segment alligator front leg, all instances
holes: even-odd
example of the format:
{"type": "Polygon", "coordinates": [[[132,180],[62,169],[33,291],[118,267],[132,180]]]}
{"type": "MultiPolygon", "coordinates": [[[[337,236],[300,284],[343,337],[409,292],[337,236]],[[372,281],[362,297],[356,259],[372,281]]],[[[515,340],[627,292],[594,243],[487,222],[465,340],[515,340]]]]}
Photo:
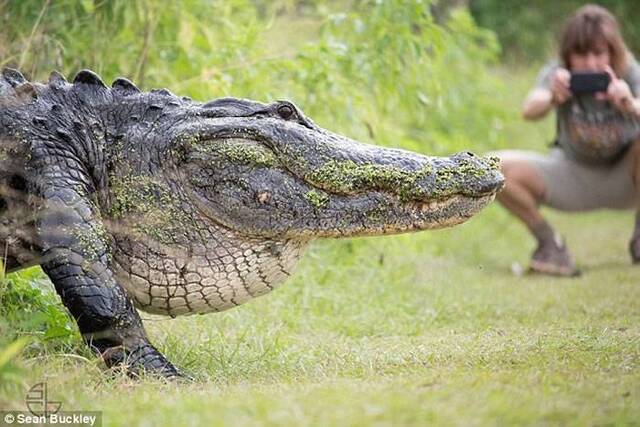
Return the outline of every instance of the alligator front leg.
{"type": "Polygon", "coordinates": [[[99,212],[89,198],[89,193],[83,190],[83,185],[73,185],[69,180],[57,178],[55,184],[49,183],[40,189],[45,204],[39,215],[38,230],[45,250],[42,267],[53,283],[64,304],[75,318],[84,339],[90,347],[101,355],[108,366],[122,366],[132,375],[137,375],[144,371],[170,378],[179,376],[178,371],[148,340],[140,318],[124,290],[117,282],[111,267],[110,239],[100,218],[99,212]]]}

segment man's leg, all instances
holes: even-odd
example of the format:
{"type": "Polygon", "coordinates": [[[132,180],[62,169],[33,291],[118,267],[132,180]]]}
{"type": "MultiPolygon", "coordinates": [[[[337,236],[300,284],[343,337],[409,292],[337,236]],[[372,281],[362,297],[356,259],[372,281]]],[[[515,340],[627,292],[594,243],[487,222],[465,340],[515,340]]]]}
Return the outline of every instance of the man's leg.
{"type": "Polygon", "coordinates": [[[640,264],[640,138],[632,144],[627,155],[630,156],[630,160],[629,164],[630,168],[630,172],[634,187],[635,198],[635,202],[634,204],[636,211],[634,230],[629,244],[629,248],[633,264],[640,264]]]}
{"type": "Polygon", "coordinates": [[[508,210],[524,223],[537,240],[538,246],[532,257],[531,264],[531,269],[538,272],[556,275],[570,276],[578,273],[565,245],[546,220],[541,215],[538,207],[544,197],[546,190],[544,181],[536,169],[525,160],[505,158],[501,163],[502,171],[505,177],[505,188],[497,196],[497,200],[508,210]]]}

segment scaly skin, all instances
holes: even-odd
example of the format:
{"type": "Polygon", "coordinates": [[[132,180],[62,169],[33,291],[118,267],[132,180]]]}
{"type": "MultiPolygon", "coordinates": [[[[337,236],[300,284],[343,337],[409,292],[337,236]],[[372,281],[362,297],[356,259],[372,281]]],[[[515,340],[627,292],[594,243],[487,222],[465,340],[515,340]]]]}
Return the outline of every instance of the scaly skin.
{"type": "Polygon", "coordinates": [[[465,152],[444,159],[362,144],[319,128],[288,101],[265,104],[226,97],[202,105],[164,90],[143,93],[127,80],[118,78],[110,89],[91,71],[80,71],[71,85],[55,72],[46,85],[28,82],[15,70],[5,69],[0,80],[0,243],[5,249],[4,263],[8,271],[40,264],[78,324],[86,342],[103,357],[108,366],[124,365],[133,376],[144,370],[171,378],[180,374],[149,342],[136,308],[170,316],[226,310],[272,290],[290,275],[305,246],[314,238],[388,234],[451,226],[466,220],[491,201],[504,182],[494,159],[481,159],[465,152]]]}

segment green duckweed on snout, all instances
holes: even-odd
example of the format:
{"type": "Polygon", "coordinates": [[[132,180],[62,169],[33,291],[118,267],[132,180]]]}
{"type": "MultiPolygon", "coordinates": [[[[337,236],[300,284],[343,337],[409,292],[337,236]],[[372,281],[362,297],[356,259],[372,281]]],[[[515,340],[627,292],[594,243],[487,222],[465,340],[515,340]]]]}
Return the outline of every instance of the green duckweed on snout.
{"type": "MultiPolygon", "coordinates": [[[[424,189],[418,186],[417,182],[426,177],[435,174],[435,182],[438,187],[449,184],[447,190],[456,191],[470,177],[481,178],[487,175],[490,171],[498,168],[498,162],[496,158],[481,159],[480,163],[463,160],[456,166],[446,166],[435,168],[431,165],[427,165],[416,171],[408,171],[393,166],[374,164],[358,164],[352,161],[329,161],[319,168],[307,174],[306,179],[315,185],[330,192],[346,194],[359,190],[370,188],[390,191],[397,194],[403,202],[424,196],[424,189]]],[[[433,187],[434,192],[443,192],[433,187]]]]}
{"type": "Polygon", "coordinates": [[[305,199],[315,207],[319,209],[326,207],[330,200],[329,196],[325,193],[321,191],[313,189],[308,192],[304,195],[305,199]]]}
{"type": "Polygon", "coordinates": [[[432,169],[429,165],[416,172],[410,172],[391,166],[372,164],[357,164],[352,161],[339,161],[331,160],[318,169],[311,172],[306,177],[310,182],[331,192],[340,193],[350,193],[360,189],[369,187],[394,191],[400,190],[400,194],[408,197],[411,194],[405,194],[405,192],[415,188],[415,181],[432,173],[432,169]]]}
{"type": "MultiPolygon", "coordinates": [[[[479,167],[473,164],[469,161],[463,160],[460,164],[454,167],[452,166],[438,168],[436,172],[436,183],[443,184],[452,180],[460,181],[471,176],[475,178],[482,178],[488,174],[488,169],[479,167]]],[[[492,167],[490,162],[488,167],[492,167]]]]}

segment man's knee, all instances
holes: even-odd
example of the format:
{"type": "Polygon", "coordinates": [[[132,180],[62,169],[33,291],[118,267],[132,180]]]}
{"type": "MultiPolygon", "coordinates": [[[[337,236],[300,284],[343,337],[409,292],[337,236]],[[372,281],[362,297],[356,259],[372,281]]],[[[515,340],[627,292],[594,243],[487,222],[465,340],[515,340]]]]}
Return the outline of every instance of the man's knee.
{"type": "Polygon", "coordinates": [[[542,198],[545,190],[543,180],[539,173],[529,162],[519,159],[512,159],[506,158],[501,160],[501,170],[505,178],[505,186],[504,191],[509,192],[514,188],[528,190],[538,200],[542,198]]]}
{"type": "Polygon", "coordinates": [[[529,166],[525,161],[514,159],[501,159],[501,171],[505,177],[505,183],[507,186],[511,183],[516,184],[524,184],[532,176],[530,164],[529,166]]]}

